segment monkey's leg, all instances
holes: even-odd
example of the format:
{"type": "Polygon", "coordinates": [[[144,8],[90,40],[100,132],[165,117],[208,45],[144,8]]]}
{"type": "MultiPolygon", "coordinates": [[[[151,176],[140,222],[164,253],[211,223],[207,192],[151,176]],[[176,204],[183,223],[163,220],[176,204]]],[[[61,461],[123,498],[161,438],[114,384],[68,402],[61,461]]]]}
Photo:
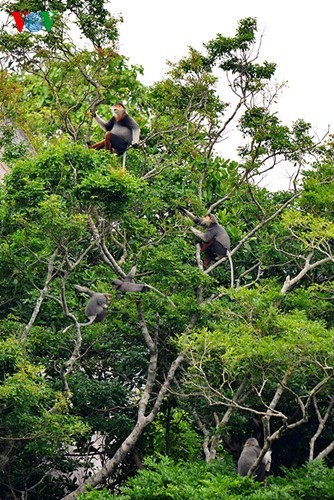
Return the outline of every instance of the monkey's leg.
{"type": "Polygon", "coordinates": [[[210,257],[206,257],[203,262],[203,265],[205,269],[209,267],[211,263],[211,259],[210,257]]]}
{"type": "Polygon", "coordinates": [[[203,264],[204,268],[205,268],[209,267],[211,262],[214,258],[214,254],[212,253],[211,248],[210,248],[214,241],[214,239],[212,239],[207,242],[203,242],[200,247],[202,252],[205,254],[205,258],[203,262],[203,264]]]}
{"type": "Polygon", "coordinates": [[[213,240],[208,241],[210,242],[201,243],[200,248],[201,252],[205,252],[212,244],[213,240]]]}
{"type": "Polygon", "coordinates": [[[112,153],[112,149],[111,132],[107,132],[105,136],[105,149],[111,151],[112,153]]]}
{"type": "Polygon", "coordinates": [[[92,145],[87,146],[92,149],[98,150],[106,148],[105,147],[105,140],[101,141],[92,145]]]}
{"type": "Polygon", "coordinates": [[[121,155],[127,150],[128,146],[128,144],[120,137],[116,135],[111,132],[107,132],[106,137],[106,149],[108,149],[113,153],[117,153],[115,154],[121,155]]]}

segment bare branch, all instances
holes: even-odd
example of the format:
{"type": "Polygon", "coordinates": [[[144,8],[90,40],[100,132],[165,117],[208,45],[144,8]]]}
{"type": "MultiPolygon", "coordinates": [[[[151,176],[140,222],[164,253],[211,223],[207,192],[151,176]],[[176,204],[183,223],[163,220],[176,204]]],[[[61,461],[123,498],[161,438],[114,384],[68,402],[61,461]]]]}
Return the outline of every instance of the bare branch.
{"type": "Polygon", "coordinates": [[[218,206],[222,203],[231,198],[227,195],[222,198],[218,200],[209,207],[207,213],[209,214],[218,206]]]}
{"type": "MultiPolygon", "coordinates": [[[[315,443],[318,438],[324,429],[325,426],[333,407],[334,403],[334,396],[332,396],[330,400],[324,416],[322,417],[319,409],[317,401],[316,394],[313,394],[313,402],[316,412],[319,424],[317,430],[310,440],[310,446],[309,461],[314,460],[314,451],[315,443]]],[[[324,458],[331,450],[329,445],[326,449],[319,453],[315,459],[319,459],[319,455],[322,454],[321,458],[324,458]],[[325,455],[325,450],[330,450],[325,455]]]]}
{"type": "Polygon", "coordinates": [[[101,256],[105,263],[112,267],[117,274],[123,278],[126,278],[126,273],[124,273],[120,266],[119,266],[114,258],[110,253],[105,244],[103,237],[99,232],[93,220],[92,216],[88,217],[90,227],[96,242],[99,248],[101,256]]]}
{"type": "Polygon", "coordinates": [[[45,297],[46,297],[50,283],[54,279],[55,275],[53,273],[54,269],[54,265],[55,259],[58,254],[58,250],[57,248],[53,254],[52,254],[48,264],[48,271],[46,280],[43,288],[40,292],[40,295],[36,302],[36,304],[32,315],[21,336],[21,342],[25,342],[28,333],[30,329],[33,325],[37,317],[45,297]]]}
{"type": "Polygon", "coordinates": [[[281,294],[285,294],[289,288],[290,288],[296,283],[302,279],[309,271],[325,263],[330,261],[334,262],[334,257],[330,256],[324,258],[311,264],[310,261],[313,255],[313,250],[305,259],[305,263],[304,267],[298,274],[298,275],[291,279],[290,276],[287,276],[281,290],[281,294]]]}
{"type": "Polygon", "coordinates": [[[331,442],[325,449],[316,456],[314,460],[320,460],[328,456],[334,449],[334,441],[331,442]]]}

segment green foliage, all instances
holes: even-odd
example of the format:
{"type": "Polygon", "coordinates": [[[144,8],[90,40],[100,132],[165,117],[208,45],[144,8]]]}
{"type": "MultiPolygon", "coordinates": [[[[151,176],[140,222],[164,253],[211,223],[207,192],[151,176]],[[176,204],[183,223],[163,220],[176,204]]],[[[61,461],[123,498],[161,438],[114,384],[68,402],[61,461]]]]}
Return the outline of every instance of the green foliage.
{"type": "Polygon", "coordinates": [[[120,494],[111,496],[111,498],[123,498],[127,500],[134,499],[168,499],[181,500],[194,498],[209,499],[215,498],[230,499],[239,499],[244,498],[256,490],[261,491],[262,487],[256,484],[250,479],[245,480],[233,472],[233,466],[228,460],[215,462],[208,464],[201,462],[176,463],[168,457],[163,457],[158,461],[154,459],[146,459],[146,468],[138,473],[136,477],[130,478],[120,494]]]}
{"type": "Polygon", "coordinates": [[[235,37],[225,37],[220,34],[213,40],[207,43],[208,56],[207,60],[210,65],[218,64],[220,68],[231,73],[235,77],[234,86],[244,93],[251,91],[258,91],[262,89],[266,81],[271,79],[276,69],[276,64],[265,61],[262,65],[246,60],[246,54],[252,50],[256,42],[257,23],[255,18],[245,18],[239,22],[235,37]]]}
{"type": "Polygon", "coordinates": [[[320,462],[313,462],[299,469],[289,471],[285,477],[271,478],[267,487],[254,483],[252,479],[237,477],[229,464],[221,461],[209,464],[198,463],[194,462],[190,464],[176,463],[163,456],[159,462],[150,459],[146,461],[147,468],[139,473],[135,478],[128,480],[127,484],[123,487],[120,495],[100,496],[100,492],[90,493],[79,497],[83,499],[117,498],[130,499],[164,499],[183,500],[194,498],[209,499],[215,498],[240,500],[246,498],[253,500],[269,499],[273,500],[288,499],[306,499],[310,500],[315,498],[328,499],[333,498],[334,486],[334,478],[333,471],[320,462]]]}
{"type": "MultiPolygon", "coordinates": [[[[93,2],[89,1],[82,2],[81,0],[68,1],[64,2],[57,0],[52,0],[48,2],[47,11],[55,11],[59,14],[56,19],[54,30],[61,31],[60,28],[65,24],[62,15],[71,13],[74,17],[75,23],[79,28],[81,33],[96,46],[99,47],[106,44],[113,43],[118,39],[118,32],[117,28],[118,20],[111,16],[109,12],[105,7],[105,0],[98,0],[93,2]]],[[[28,0],[25,2],[14,0],[14,1],[5,1],[2,9],[9,13],[13,11],[22,11],[26,10],[36,12],[46,10],[45,2],[38,0],[28,0]]],[[[60,40],[54,36],[52,37],[53,32],[49,32],[48,43],[60,44],[60,40]]],[[[41,41],[41,35],[38,40],[41,41]]]]}
{"type": "Polygon", "coordinates": [[[28,360],[21,344],[14,337],[9,337],[0,343],[1,374],[0,393],[0,405],[2,409],[2,416],[1,427],[3,435],[7,435],[9,441],[13,440],[14,452],[17,444],[16,458],[33,454],[34,458],[49,456],[50,460],[63,452],[63,446],[72,443],[81,436],[85,435],[89,428],[80,417],[70,415],[68,409],[68,402],[62,393],[55,391],[46,374],[45,367],[32,363],[28,360]],[[18,444],[22,439],[22,445],[18,444]]]}
{"type": "MultiPolygon", "coordinates": [[[[333,182],[332,182],[334,170],[334,163],[329,161],[327,157],[322,164],[316,164],[305,173],[304,184],[304,189],[302,194],[301,203],[302,208],[313,214],[332,220],[334,214],[333,210],[334,190],[333,182]]],[[[330,152],[325,155],[330,156],[330,152]]]]}
{"type": "Polygon", "coordinates": [[[24,157],[27,151],[27,146],[22,143],[16,144],[13,142],[14,132],[10,126],[2,126],[0,138],[0,148],[3,149],[3,153],[1,157],[2,161],[6,163],[6,164],[10,164],[19,158],[24,157]]]}
{"type": "Polygon", "coordinates": [[[97,490],[94,490],[90,487],[88,487],[86,492],[78,496],[78,500],[108,500],[112,499],[112,497],[110,493],[106,489],[95,491],[97,490]]]}
{"type": "Polygon", "coordinates": [[[301,498],[311,500],[315,498],[328,499],[332,498],[334,493],[334,476],[333,469],[329,468],[321,461],[314,461],[298,469],[294,469],[286,472],[285,478],[278,477],[273,480],[271,486],[265,493],[263,498],[268,499],[296,499],[301,498]]]}
{"type": "Polygon", "coordinates": [[[180,342],[182,349],[190,350],[192,359],[196,356],[202,369],[207,362],[209,367],[220,371],[222,365],[227,373],[242,373],[251,366],[254,375],[257,367],[261,370],[275,371],[277,375],[286,369],[303,364],[306,368],[315,354],[320,359],[332,358],[334,354],[331,344],[332,332],[320,323],[310,321],[302,311],[294,311],[287,314],[282,314],[272,301],[280,297],[272,289],[261,294],[258,290],[243,290],[225,293],[233,300],[223,317],[219,318],[220,307],[215,311],[210,307],[212,322],[212,329],[206,328],[190,334],[185,334],[180,342]],[[215,359],[218,365],[213,364],[215,359]]]}
{"type": "MultiPolygon", "coordinates": [[[[102,206],[116,214],[126,209],[128,201],[134,198],[140,186],[140,182],[124,171],[115,168],[112,164],[112,159],[109,154],[100,154],[68,143],[65,147],[60,146],[47,150],[37,158],[24,160],[16,164],[7,180],[8,186],[8,199],[17,211],[28,212],[30,216],[35,212],[39,213],[39,209],[52,211],[52,203],[55,203],[55,219],[63,212],[65,207],[74,209],[78,203],[82,202],[86,207],[98,200],[102,206]],[[45,205],[46,201],[51,202],[51,206],[45,205]]],[[[43,218],[43,211],[40,217],[43,218]]]]}
{"type": "Polygon", "coordinates": [[[158,455],[168,454],[169,457],[178,460],[185,460],[195,461],[200,459],[201,455],[201,438],[198,434],[192,427],[192,419],[188,413],[177,408],[172,408],[169,406],[165,414],[160,414],[155,421],[151,429],[154,451],[158,455]]]}

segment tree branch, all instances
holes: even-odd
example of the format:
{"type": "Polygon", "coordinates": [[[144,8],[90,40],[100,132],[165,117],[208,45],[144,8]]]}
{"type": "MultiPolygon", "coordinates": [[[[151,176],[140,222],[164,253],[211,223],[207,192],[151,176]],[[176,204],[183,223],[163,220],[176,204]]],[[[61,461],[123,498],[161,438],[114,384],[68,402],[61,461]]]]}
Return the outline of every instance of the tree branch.
{"type": "Polygon", "coordinates": [[[54,268],[54,264],[56,257],[58,254],[58,250],[57,248],[53,254],[52,254],[48,264],[48,268],[47,277],[43,288],[40,292],[40,295],[36,302],[36,304],[31,317],[28,323],[24,329],[21,338],[21,342],[25,342],[28,333],[30,329],[33,325],[37,317],[45,297],[46,297],[50,283],[54,278],[53,272],[54,268]]]}

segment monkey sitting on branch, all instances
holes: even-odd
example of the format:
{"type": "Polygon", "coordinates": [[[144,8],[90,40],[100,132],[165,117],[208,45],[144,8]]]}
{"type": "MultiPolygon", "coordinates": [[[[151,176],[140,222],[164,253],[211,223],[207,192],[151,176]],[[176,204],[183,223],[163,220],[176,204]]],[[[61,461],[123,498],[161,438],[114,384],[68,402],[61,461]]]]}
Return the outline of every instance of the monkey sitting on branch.
{"type": "Polygon", "coordinates": [[[179,209],[192,220],[196,225],[200,225],[206,228],[203,232],[191,227],[191,230],[195,236],[201,240],[201,252],[203,252],[205,256],[203,264],[205,268],[209,267],[212,261],[220,260],[222,257],[229,256],[230,246],[230,239],[226,231],[217,221],[214,215],[209,214],[201,218],[196,217],[195,215],[183,208],[179,209]]]}
{"type": "MultiPolygon", "coordinates": [[[[255,463],[260,454],[261,450],[258,442],[256,438],[249,438],[245,443],[242,451],[238,461],[237,469],[238,473],[242,476],[247,476],[250,469],[255,463]]],[[[264,456],[262,460],[256,469],[253,473],[257,481],[263,482],[267,477],[269,473],[271,465],[271,450],[268,450],[264,456]]]]}
{"type": "Polygon", "coordinates": [[[88,147],[96,150],[103,149],[109,150],[111,153],[115,153],[118,155],[123,155],[130,145],[137,148],[140,135],[140,128],[133,118],[129,116],[124,105],[121,103],[116,103],[110,107],[113,115],[111,119],[106,122],[95,112],[95,107],[92,111],[93,117],[102,129],[106,132],[104,140],[94,144],[88,143],[88,147]]]}
{"type": "MultiPolygon", "coordinates": [[[[74,285],[74,288],[81,292],[88,294],[90,297],[85,309],[85,314],[88,320],[88,323],[78,323],[75,319],[75,324],[79,327],[88,326],[95,322],[102,322],[106,316],[110,295],[107,293],[98,293],[91,290],[86,287],[83,287],[79,285],[74,285]]],[[[73,325],[71,324],[63,330],[63,333],[67,332],[73,325]]],[[[73,315],[70,316],[73,317],[73,315]]]]}

